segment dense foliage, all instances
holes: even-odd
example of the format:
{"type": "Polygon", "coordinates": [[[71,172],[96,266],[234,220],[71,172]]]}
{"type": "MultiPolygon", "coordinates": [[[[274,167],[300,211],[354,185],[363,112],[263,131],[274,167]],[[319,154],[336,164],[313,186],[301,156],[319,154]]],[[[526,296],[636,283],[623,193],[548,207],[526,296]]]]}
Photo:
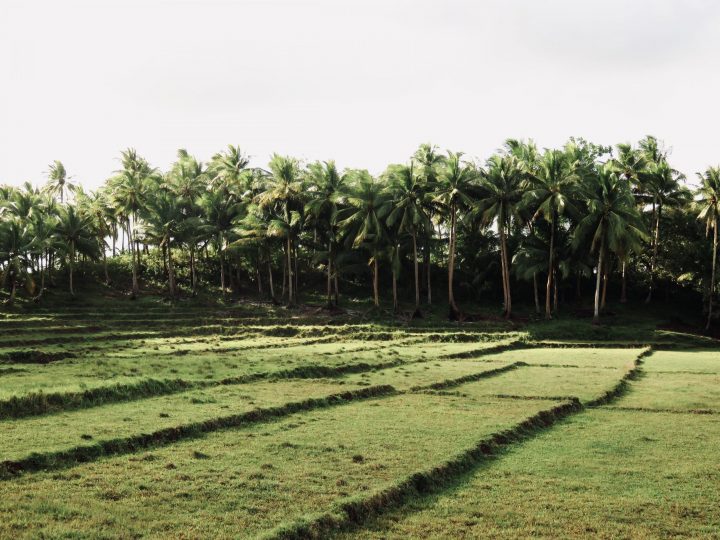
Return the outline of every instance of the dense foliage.
{"type": "Polygon", "coordinates": [[[293,306],[310,277],[321,277],[328,305],[338,305],[341,284],[369,286],[376,307],[391,278],[393,305],[398,310],[403,293],[413,300],[416,315],[424,301],[430,304],[439,269],[446,280],[451,319],[464,317],[455,297],[461,289],[466,299],[502,289],[503,316],[512,317],[513,293],[519,290],[549,319],[573,290],[578,297],[584,281],[594,286],[594,316],[597,321],[607,302],[609,281],[620,283],[620,301],[625,302],[631,289],[650,303],[661,286],[666,292],[688,290],[702,298],[708,327],[713,319],[720,195],[720,168],[710,168],[701,175],[694,191],[681,173],[672,168],[662,144],[650,135],[636,145],[600,146],[573,138],[561,149],[539,150],[533,142],[510,140],[483,164],[424,143],[406,164],[392,164],[376,178],[365,170],[339,170],[333,161],[304,164],[293,158],[274,154],[267,169],[250,167],[249,157],[233,145],[203,164],[182,149],[168,172],[157,170],[131,148],[121,154],[121,169],[92,194],[72,182],[61,162],[52,163],[45,188],[0,186],[0,266],[8,303],[12,304],[21,288],[38,300],[61,271],[74,295],[78,269],[91,262],[102,263],[101,279],[110,284],[109,265],[127,268],[128,290],[137,297],[150,260],[161,261],[161,276],[171,297],[218,283],[224,296],[245,282],[254,281],[260,293],[293,306]]]}

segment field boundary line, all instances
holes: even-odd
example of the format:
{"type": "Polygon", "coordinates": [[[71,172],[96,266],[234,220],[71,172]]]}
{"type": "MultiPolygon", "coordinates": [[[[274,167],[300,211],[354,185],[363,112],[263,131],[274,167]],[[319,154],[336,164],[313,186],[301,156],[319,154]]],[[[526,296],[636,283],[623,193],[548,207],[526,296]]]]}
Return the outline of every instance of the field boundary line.
{"type": "Polygon", "coordinates": [[[514,362],[500,367],[478,372],[453,379],[448,379],[434,383],[410,387],[409,392],[419,392],[437,390],[442,390],[462,385],[468,383],[499,375],[528,365],[523,362],[514,362]]]}
{"type": "Polygon", "coordinates": [[[401,506],[411,498],[439,491],[456,480],[460,476],[471,471],[481,464],[497,456],[505,449],[513,444],[530,438],[539,432],[548,428],[563,418],[582,410],[582,405],[579,401],[573,400],[538,412],[512,427],[480,440],[476,445],[441,464],[430,469],[412,474],[396,484],[366,497],[357,498],[338,504],[336,508],[307,520],[302,520],[280,526],[266,534],[264,538],[281,539],[291,539],[326,538],[335,532],[359,525],[371,517],[384,513],[387,509],[401,506]]]}
{"type": "Polygon", "coordinates": [[[655,350],[653,346],[648,346],[639,353],[635,360],[632,368],[628,371],[624,375],[613,388],[607,391],[599,397],[586,402],[584,406],[591,407],[596,407],[609,404],[629,391],[630,385],[630,381],[638,379],[643,373],[642,366],[644,359],[652,355],[655,350]]]}
{"type": "Polygon", "coordinates": [[[61,451],[42,453],[33,453],[24,458],[16,460],[7,460],[0,462],[0,480],[11,479],[25,473],[61,469],[107,457],[131,453],[144,449],[169,445],[182,440],[197,438],[216,431],[242,427],[252,424],[281,418],[295,413],[331,407],[368,399],[398,395],[402,393],[390,385],[380,385],[288,403],[274,407],[258,408],[246,412],[165,428],[152,432],[101,441],[91,445],[78,446],[61,451]]]}

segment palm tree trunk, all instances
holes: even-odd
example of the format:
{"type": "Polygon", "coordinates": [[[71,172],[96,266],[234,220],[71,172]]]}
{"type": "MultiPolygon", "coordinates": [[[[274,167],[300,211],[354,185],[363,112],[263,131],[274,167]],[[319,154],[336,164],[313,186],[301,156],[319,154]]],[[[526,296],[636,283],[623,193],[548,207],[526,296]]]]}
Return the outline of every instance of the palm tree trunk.
{"type": "MultiPolygon", "coordinates": [[[[606,301],[608,285],[608,275],[609,273],[608,268],[603,268],[603,286],[601,302],[601,308],[600,306],[601,311],[604,311],[606,307],[606,301]]],[[[606,265],[607,267],[607,262],[606,265]]]]}
{"type": "Polygon", "coordinates": [[[336,266],[334,277],[334,292],[335,306],[339,306],[339,292],[338,277],[337,268],[336,266]]]}
{"type": "Polygon", "coordinates": [[[553,281],[554,267],[554,250],[555,228],[555,222],[554,218],[550,224],[551,228],[550,246],[549,253],[548,274],[546,288],[545,311],[545,315],[546,319],[552,319],[551,298],[553,281]]]}
{"type": "Polygon", "coordinates": [[[269,288],[271,300],[275,301],[275,296],[273,280],[272,268],[270,260],[268,258],[267,268],[268,266],[268,276],[269,288]]]}
{"type": "Polygon", "coordinates": [[[429,234],[426,239],[425,245],[424,256],[425,260],[424,261],[426,272],[427,296],[427,304],[430,305],[432,304],[432,296],[431,273],[431,254],[430,249],[432,237],[429,234]]]}
{"type": "Polygon", "coordinates": [[[417,236],[415,231],[413,230],[412,236],[413,246],[414,271],[415,287],[415,303],[416,313],[420,308],[420,292],[419,273],[419,269],[417,251],[417,236]]]}
{"type": "Polygon", "coordinates": [[[627,302],[627,279],[626,272],[627,262],[623,259],[622,266],[621,275],[622,279],[621,290],[621,295],[620,302],[624,304],[627,302]]]}
{"type": "Polygon", "coordinates": [[[512,303],[510,281],[510,263],[508,253],[507,240],[507,236],[504,231],[501,240],[503,248],[503,253],[505,264],[505,277],[506,299],[506,310],[505,317],[509,319],[512,314],[512,303]]]}
{"type": "Polygon", "coordinates": [[[393,269],[392,274],[392,282],[393,304],[393,311],[396,312],[398,311],[398,306],[399,306],[398,302],[397,287],[397,277],[395,272],[393,269]]]}
{"type": "Polygon", "coordinates": [[[452,205],[451,210],[451,222],[449,244],[448,275],[448,296],[450,308],[450,314],[451,318],[455,318],[459,312],[459,310],[455,302],[453,286],[455,255],[455,238],[456,218],[455,205],[452,205]]]}
{"type": "Polygon", "coordinates": [[[172,297],[176,296],[177,291],[176,288],[176,284],[174,268],[172,257],[171,247],[168,243],[167,248],[167,263],[169,286],[170,294],[172,297]]]}
{"type": "Polygon", "coordinates": [[[287,266],[288,274],[287,278],[288,282],[288,305],[290,306],[294,305],[295,298],[293,292],[293,272],[292,249],[291,237],[288,233],[287,242],[287,266]]]}
{"type": "Polygon", "coordinates": [[[373,264],[373,283],[374,303],[376,307],[379,307],[379,269],[378,256],[379,255],[375,254],[373,264]]]}
{"type": "Polygon", "coordinates": [[[648,295],[645,301],[646,304],[651,303],[654,285],[654,279],[656,268],[658,251],[659,241],[659,235],[660,219],[662,206],[659,204],[656,212],[655,206],[655,202],[653,202],[653,215],[655,223],[654,224],[654,232],[652,246],[653,250],[651,259],[650,276],[650,282],[648,295]]]}
{"type": "Polygon", "coordinates": [[[218,252],[220,267],[221,289],[223,296],[226,294],[226,288],[225,269],[224,252],[221,245],[219,248],[219,254],[218,252]]]}
{"type": "Polygon", "coordinates": [[[715,287],[716,268],[718,245],[718,223],[717,218],[714,223],[713,249],[711,273],[710,290],[709,298],[708,317],[707,323],[705,329],[709,331],[712,321],[713,295],[715,287]]]}
{"type": "Polygon", "coordinates": [[[332,304],[332,259],[330,255],[330,250],[328,255],[327,272],[327,282],[326,286],[327,304],[329,308],[332,304]]]}
{"type": "Polygon", "coordinates": [[[598,323],[600,315],[600,296],[601,288],[602,270],[604,263],[604,241],[600,248],[599,258],[597,267],[596,286],[594,302],[594,310],[593,323],[598,323]]]}
{"type": "Polygon", "coordinates": [[[136,248],[132,239],[132,235],[133,231],[131,222],[129,217],[127,223],[127,232],[128,244],[132,261],[132,298],[135,298],[139,294],[138,271],[138,266],[135,255],[135,250],[136,248]]]}
{"type": "Polygon", "coordinates": [[[191,282],[191,287],[193,294],[196,292],[196,282],[195,259],[195,246],[191,243],[189,251],[190,274],[191,282]]]}
{"type": "Polygon", "coordinates": [[[71,242],[70,258],[69,271],[69,291],[71,296],[74,296],[73,279],[73,270],[75,255],[74,242],[71,242]]]}
{"type": "Polygon", "coordinates": [[[541,310],[540,302],[539,297],[538,284],[537,277],[537,273],[533,273],[533,282],[534,300],[536,312],[538,314],[540,314],[541,310]]]}
{"type": "Polygon", "coordinates": [[[106,253],[104,248],[102,249],[103,261],[103,266],[104,270],[105,282],[106,285],[110,284],[110,280],[108,270],[106,253]]]}
{"type": "Polygon", "coordinates": [[[559,290],[558,285],[557,270],[554,271],[553,284],[553,309],[556,313],[558,310],[558,292],[559,290]]]}

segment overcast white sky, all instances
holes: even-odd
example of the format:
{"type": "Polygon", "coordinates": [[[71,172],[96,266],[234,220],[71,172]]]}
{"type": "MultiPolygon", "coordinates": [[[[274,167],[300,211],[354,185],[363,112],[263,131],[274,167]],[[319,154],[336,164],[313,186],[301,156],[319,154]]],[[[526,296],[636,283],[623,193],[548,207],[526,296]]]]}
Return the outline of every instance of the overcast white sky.
{"type": "Polygon", "coordinates": [[[390,162],[405,161],[419,144],[426,141],[484,159],[508,137],[533,138],[542,146],[561,145],[571,134],[609,145],[654,133],[673,149],[672,162],[689,175],[720,160],[720,2],[709,0],[351,0],[180,0],[66,1],[0,0],[0,183],[44,182],[49,162],[59,158],[77,181],[90,188],[98,185],[117,168],[119,151],[132,145],[155,166],[166,168],[182,146],[204,161],[229,143],[238,144],[261,166],[274,151],[308,160],[335,158],[342,167],[362,167],[378,173],[390,162]]]}

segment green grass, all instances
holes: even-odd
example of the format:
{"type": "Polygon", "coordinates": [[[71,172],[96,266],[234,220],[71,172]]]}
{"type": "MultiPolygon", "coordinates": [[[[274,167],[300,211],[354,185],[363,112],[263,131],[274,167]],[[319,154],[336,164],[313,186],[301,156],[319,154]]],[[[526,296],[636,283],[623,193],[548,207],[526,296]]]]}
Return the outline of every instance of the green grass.
{"type": "Polygon", "coordinates": [[[601,538],[720,537],[718,449],[720,437],[720,353],[708,339],[661,329],[667,322],[622,307],[600,327],[562,313],[556,320],[525,323],[495,319],[461,324],[446,322],[440,305],[415,322],[395,319],[389,313],[374,321],[350,314],[335,316],[313,309],[286,309],[268,305],[172,306],[145,296],[136,302],[113,301],[58,309],[30,306],[0,317],[0,538],[226,537],[355,538],[597,537],[601,538]]]}
{"type": "Polygon", "coordinates": [[[494,432],[510,427],[551,403],[530,401],[484,401],[432,395],[406,395],[307,413],[278,422],[219,433],[136,455],[112,458],[57,473],[42,473],[2,483],[4,497],[0,501],[0,536],[29,535],[119,536],[152,535],[171,536],[252,536],[284,522],[310,518],[322,508],[330,510],[359,494],[369,494],[403,480],[409,475],[448,460],[494,432]]]}
{"type": "Polygon", "coordinates": [[[717,442],[720,438],[720,418],[695,415],[659,414],[596,410],[579,415],[509,452],[496,462],[481,468],[441,494],[416,500],[372,523],[365,529],[355,530],[346,538],[509,538],[669,538],[674,537],[717,538],[720,530],[720,471],[717,458],[717,442]]]}

